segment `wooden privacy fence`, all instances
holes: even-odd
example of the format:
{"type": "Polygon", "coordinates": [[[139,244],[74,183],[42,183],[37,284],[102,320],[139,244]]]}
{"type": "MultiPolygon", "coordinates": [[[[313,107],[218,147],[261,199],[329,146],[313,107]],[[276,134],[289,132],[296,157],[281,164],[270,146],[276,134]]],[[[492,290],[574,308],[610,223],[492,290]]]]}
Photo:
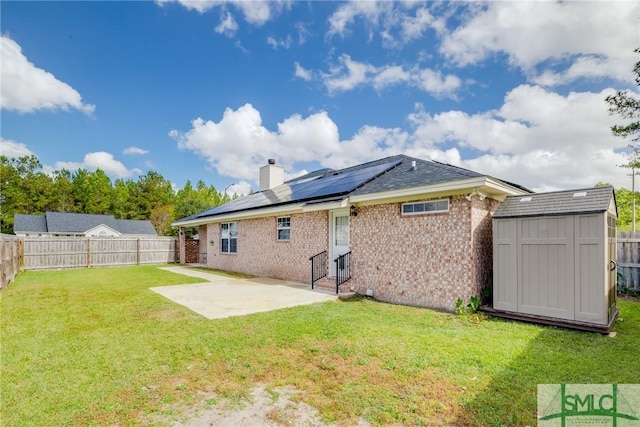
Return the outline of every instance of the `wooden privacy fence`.
{"type": "Polygon", "coordinates": [[[8,283],[14,279],[21,269],[23,258],[23,241],[15,236],[2,234],[0,237],[0,261],[1,265],[0,272],[0,289],[6,287],[8,283]]]}
{"type": "Polygon", "coordinates": [[[25,237],[24,242],[24,269],[50,269],[132,265],[170,263],[177,262],[177,239],[173,237],[115,238],[40,237],[25,237]]]}
{"type": "Polygon", "coordinates": [[[640,232],[617,232],[617,261],[618,265],[617,272],[618,291],[622,290],[623,288],[627,288],[631,290],[640,291],[640,232]]]}

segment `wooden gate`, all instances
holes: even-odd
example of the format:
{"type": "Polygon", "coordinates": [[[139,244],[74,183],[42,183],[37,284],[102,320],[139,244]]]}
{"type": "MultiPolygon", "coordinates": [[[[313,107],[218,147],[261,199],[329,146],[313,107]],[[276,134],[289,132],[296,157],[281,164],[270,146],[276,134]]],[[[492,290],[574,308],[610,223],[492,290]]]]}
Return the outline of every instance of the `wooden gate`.
{"type": "Polygon", "coordinates": [[[185,241],[185,263],[190,264],[200,263],[199,256],[199,240],[195,239],[189,239],[185,241]]]}

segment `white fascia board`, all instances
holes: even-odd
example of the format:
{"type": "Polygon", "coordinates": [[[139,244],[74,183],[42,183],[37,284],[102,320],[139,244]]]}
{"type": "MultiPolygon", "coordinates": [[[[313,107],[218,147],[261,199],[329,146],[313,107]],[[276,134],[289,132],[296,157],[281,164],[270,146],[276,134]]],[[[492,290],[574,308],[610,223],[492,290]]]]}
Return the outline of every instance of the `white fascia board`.
{"type": "Polygon", "coordinates": [[[486,191],[488,196],[500,200],[508,195],[521,194],[525,194],[525,191],[487,176],[482,176],[463,180],[452,181],[428,185],[368,194],[350,196],[349,201],[355,203],[379,202],[390,201],[397,199],[405,199],[415,196],[428,194],[432,194],[440,196],[447,194],[460,194],[477,188],[480,191],[486,191]]]}
{"type": "Polygon", "coordinates": [[[530,194],[530,192],[518,187],[513,186],[505,182],[496,179],[491,177],[486,177],[486,181],[485,188],[489,189],[503,193],[505,197],[508,195],[521,195],[530,194]]]}
{"type": "Polygon", "coordinates": [[[330,210],[343,208],[347,207],[348,203],[348,199],[345,197],[344,199],[336,201],[323,203],[311,204],[307,204],[303,205],[302,210],[304,212],[312,212],[330,210]]]}
{"type": "Polygon", "coordinates": [[[236,212],[231,212],[231,213],[200,218],[188,221],[176,222],[172,223],[172,226],[177,227],[189,227],[203,225],[213,223],[223,222],[262,217],[276,216],[280,216],[289,214],[300,213],[303,211],[303,204],[294,204],[289,205],[236,212]]]}

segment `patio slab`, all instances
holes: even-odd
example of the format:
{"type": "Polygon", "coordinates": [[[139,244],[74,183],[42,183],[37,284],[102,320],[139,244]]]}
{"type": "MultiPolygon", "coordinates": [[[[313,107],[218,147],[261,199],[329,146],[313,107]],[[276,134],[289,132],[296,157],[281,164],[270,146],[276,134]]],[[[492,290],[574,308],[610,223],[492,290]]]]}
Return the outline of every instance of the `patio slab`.
{"type": "Polygon", "coordinates": [[[152,287],[151,290],[209,319],[218,319],[280,309],[284,308],[323,302],[337,299],[336,295],[313,291],[305,284],[266,278],[236,279],[183,267],[163,267],[162,269],[176,273],[206,279],[206,283],[152,287]]]}

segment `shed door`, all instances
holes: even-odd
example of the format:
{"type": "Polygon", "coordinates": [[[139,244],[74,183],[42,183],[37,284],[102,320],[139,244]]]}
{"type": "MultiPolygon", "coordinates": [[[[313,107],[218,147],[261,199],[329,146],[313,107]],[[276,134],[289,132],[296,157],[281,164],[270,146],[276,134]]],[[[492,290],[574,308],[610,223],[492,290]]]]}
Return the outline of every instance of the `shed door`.
{"type": "Polygon", "coordinates": [[[517,312],[517,291],[518,273],[516,223],[517,225],[517,219],[496,219],[494,222],[493,231],[494,253],[493,258],[494,268],[493,305],[495,309],[509,311],[517,312]]]}
{"type": "Polygon", "coordinates": [[[522,218],[517,221],[519,234],[518,255],[522,264],[519,272],[518,289],[518,312],[535,315],[547,316],[565,319],[574,319],[574,222],[572,216],[522,218]]]}
{"type": "Polygon", "coordinates": [[[575,287],[575,320],[588,322],[607,323],[605,317],[606,313],[603,295],[606,295],[608,265],[609,258],[604,250],[605,226],[602,215],[580,215],[575,217],[575,231],[576,259],[575,272],[576,276],[575,287]]]}

